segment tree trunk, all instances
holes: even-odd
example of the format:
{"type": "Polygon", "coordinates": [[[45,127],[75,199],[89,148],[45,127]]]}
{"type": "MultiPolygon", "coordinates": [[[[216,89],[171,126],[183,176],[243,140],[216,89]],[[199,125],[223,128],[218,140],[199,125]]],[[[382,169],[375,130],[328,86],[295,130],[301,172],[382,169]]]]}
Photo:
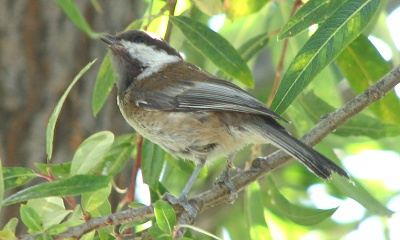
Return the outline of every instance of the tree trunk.
{"type": "MultiPolygon", "coordinates": [[[[116,105],[115,90],[110,96],[104,108],[96,118],[92,114],[91,101],[94,85],[98,70],[106,51],[105,45],[98,40],[90,39],[67,18],[55,1],[43,0],[0,0],[0,123],[0,156],[3,167],[13,167],[17,166],[34,168],[34,163],[46,163],[45,144],[45,131],[48,119],[59,99],[76,74],[90,61],[97,58],[97,63],[83,77],[72,90],[63,107],[55,132],[54,153],[52,162],[57,163],[70,161],[75,150],[86,137],[100,130],[109,130],[117,134],[133,131],[123,119],[116,105]]],[[[97,11],[90,1],[75,1],[80,11],[95,31],[113,34],[123,30],[143,8],[141,1],[101,1],[97,1],[102,11],[97,11]]],[[[19,205],[14,205],[3,209],[0,219],[1,229],[9,218],[19,216],[19,205]]],[[[12,193],[7,191],[7,195],[12,193]]]]}

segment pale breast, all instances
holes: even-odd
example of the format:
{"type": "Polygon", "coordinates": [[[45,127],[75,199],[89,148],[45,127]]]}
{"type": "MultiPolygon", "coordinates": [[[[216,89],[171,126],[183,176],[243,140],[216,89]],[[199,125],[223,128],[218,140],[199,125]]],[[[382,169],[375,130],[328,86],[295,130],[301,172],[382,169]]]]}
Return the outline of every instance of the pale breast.
{"type": "Polygon", "coordinates": [[[128,108],[135,111],[125,111],[126,107],[123,103],[119,103],[123,115],[129,124],[139,133],[144,137],[158,145],[171,154],[185,159],[189,159],[198,162],[212,160],[219,157],[223,157],[229,154],[237,151],[249,143],[248,141],[244,141],[245,137],[249,132],[244,129],[237,128],[227,125],[222,115],[214,112],[186,112],[148,111],[138,107],[128,108]]]}

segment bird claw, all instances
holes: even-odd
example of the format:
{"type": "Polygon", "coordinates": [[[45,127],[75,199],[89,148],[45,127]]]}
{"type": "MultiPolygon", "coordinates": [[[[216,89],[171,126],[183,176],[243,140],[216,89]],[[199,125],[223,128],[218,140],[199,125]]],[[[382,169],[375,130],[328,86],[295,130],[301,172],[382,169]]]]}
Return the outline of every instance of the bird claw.
{"type": "Polygon", "coordinates": [[[174,205],[179,205],[183,207],[185,211],[189,213],[191,216],[195,216],[197,215],[197,211],[189,202],[186,195],[182,195],[178,197],[176,197],[169,193],[165,193],[162,197],[163,200],[165,200],[174,205]]]}
{"type": "Polygon", "coordinates": [[[234,203],[238,196],[238,191],[230,179],[229,175],[227,171],[225,171],[214,181],[214,185],[221,184],[225,184],[228,188],[230,191],[230,195],[228,198],[228,202],[230,203],[234,203]]]}

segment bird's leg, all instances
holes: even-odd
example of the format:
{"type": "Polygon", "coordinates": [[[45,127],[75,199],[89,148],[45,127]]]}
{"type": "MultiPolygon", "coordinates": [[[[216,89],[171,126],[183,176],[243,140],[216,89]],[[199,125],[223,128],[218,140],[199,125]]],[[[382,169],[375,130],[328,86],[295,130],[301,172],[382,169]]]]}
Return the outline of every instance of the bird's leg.
{"type": "Polygon", "coordinates": [[[188,212],[193,215],[196,215],[196,210],[189,204],[187,200],[187,196],[199,173],[203,167],[205,163],[205,161],[200,161],[196,166],[196,167],[185,186],[181,193],[178,197],[176,197],[168,193],[165,194],[164,197],[166,200],[173,204],[178,204],[184,207],[184,209],[188,212]]]}
{"type": "Polygon", "coordinates": [[[230,169],[234,169],[233,161],[236,154],[236,152],[234,153],[229,155],[227,161],[227,163],[220,175],[214,183],[215,184],[223,183],[229,188],[230,192],[230,196],[228,200],[228,201],[233,203],[237,197],[238,196],[237,191],[238,193],[237,189],[231,181],[230,178],[229,173],[230,169]]]}

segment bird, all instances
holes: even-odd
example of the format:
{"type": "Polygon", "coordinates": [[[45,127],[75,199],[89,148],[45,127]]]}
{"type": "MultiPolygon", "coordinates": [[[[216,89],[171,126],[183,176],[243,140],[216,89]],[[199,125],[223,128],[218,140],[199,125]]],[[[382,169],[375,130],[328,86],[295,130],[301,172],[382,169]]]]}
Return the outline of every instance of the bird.
{"type": "MultiPolygon", "coordinates": [[[[345,178],[349,178],[347,172],[323,155],[290,134],[278,121],[287,121],[268,108],[261,102],[237,85],[219,78],[184,60],[181,54],[160,37],[153,33],[140,30],[131,30],[114,35],[105,35],[100,39],[106,43],[111,51],[111,64],[116,74],[117,102],[121,112],[126,121],[141,135],[162,148],[173,156],[195,161],[196,167],[181,193],[178,197],[173,198],[174,202],[184,202],[200,171],[206,163],[221,157],[228,157],[228,165],[232,163],[235,153],[247,145],[269,143],[284,151],[302,163],[316,175],[323,179],[330,179],[333,172],[345,178]]],[[[229,181],[226,167],[221,177],[231,191],[235,193],[235,186],[229,181]]]]}

